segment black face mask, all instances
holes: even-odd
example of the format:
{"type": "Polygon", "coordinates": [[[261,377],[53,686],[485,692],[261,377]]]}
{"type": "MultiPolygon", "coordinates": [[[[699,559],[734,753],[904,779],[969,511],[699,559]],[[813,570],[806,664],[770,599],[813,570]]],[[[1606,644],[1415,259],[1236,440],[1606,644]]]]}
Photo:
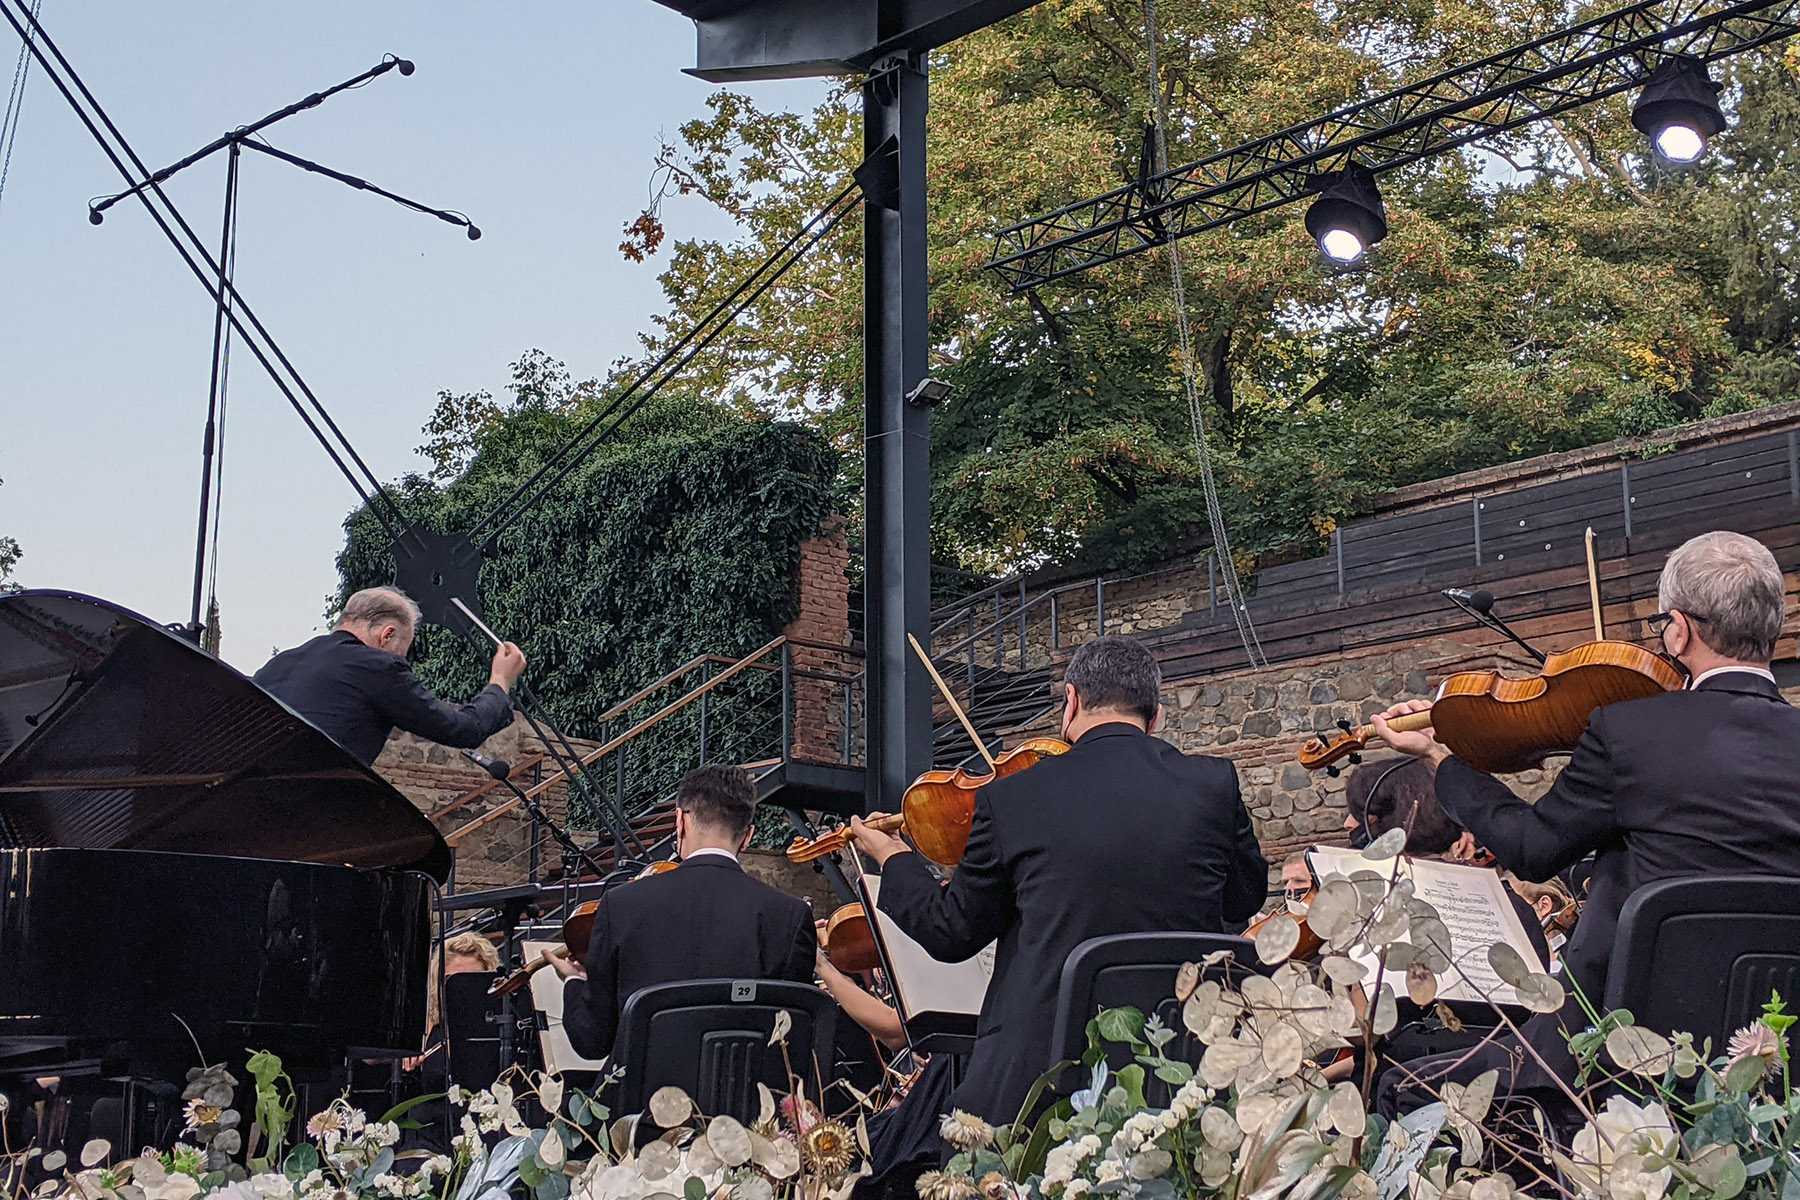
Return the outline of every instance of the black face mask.
{"type": "Polygon", "coordinates": [[[1349,835],[1348,844],[1350,848],[1360,850],[1366,848],[1372,840],[1366,825],[1359,823],[1349,835]]]}

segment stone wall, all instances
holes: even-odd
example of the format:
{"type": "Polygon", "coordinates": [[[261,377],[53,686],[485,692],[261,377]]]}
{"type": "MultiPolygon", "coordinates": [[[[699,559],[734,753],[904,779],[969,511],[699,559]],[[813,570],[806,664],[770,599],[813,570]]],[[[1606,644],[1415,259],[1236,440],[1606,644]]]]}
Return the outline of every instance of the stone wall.
{"type": "MultiPolygon", "coordinates": [[[[1231,759],[1238,768],[1241,790],[1273,869],[1293,850],[1321,841],[1342,843],[1346,774],[1335,778],[1303,769],[1295,759],[1300,745],[1316,731],[1334,731],[1337,720],[1363,724],[1370,715],[1402,700],[1429,698],[1437,680],[1452,671],[1504,666],[1517,670],[1489,652],[1475,652],[1453,641],[1432,639],[1356,655],[1292,663],[1204,679],[1173,681],[1165,687],[1165,738],[1187,752],[1216,754],[1231,759]]],[[[1536,799],[1554,776],[1554,770],[1526,772],[1508,779],[1525,797],[1536,799]]],[[[1389,756],[1373,750],[1364,766],[1348,770],[1368,769],[1389,756]]]]}

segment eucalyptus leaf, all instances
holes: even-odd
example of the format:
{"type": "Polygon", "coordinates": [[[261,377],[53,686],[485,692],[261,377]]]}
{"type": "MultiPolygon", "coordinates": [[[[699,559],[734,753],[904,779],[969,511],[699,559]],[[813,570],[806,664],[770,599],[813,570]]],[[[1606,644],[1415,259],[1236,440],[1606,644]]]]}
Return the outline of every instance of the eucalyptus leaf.
{"type": "Polygon", "coordinates": [[[1372,841],[1361,852],[1363,858],[1372,861],[1385,861],[1393,859],[1404,850],[1407,835],[1405,829],[1397,827],[1386,831],[1372,841]]]}

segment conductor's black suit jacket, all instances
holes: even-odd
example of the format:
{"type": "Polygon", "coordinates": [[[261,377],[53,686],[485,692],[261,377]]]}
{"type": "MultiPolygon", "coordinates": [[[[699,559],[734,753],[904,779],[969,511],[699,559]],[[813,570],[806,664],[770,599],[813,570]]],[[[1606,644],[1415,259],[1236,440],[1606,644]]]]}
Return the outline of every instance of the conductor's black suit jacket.
{"type": "Polygon", "coordinates": [[[490,682],[469,704],[455,705],[439,700],[415,675],[404,657],[368,646],[350,632],[337,629],[277,655],[255,674],[253,681],[335,740],[365,764],[373,763],[395,726],[450,747],[474,748],[512,722],[512,707],[506,690],[490,682]]]}
{"type": "Polygon", "coordinates": [[[1224,759],[1184,755],[1171,745],[1124,723],[1090,729],[1068,752],[978,791],[967,850],[948,887],[940,887],[914,852],[890,856],[883,870],[880,908],[940,961],[964,961],[998,938],[993,975],[978,1022],[976,1044],[953,1105],[996,1123],[1014,1121],[1032,1083],[1049,1067],[1056,995],[1063,964],[1073,948],[1088,938],[1119,933],[1181,930],[1215,932],[1256,913],[1267,893],[1267,869],[1240,795],[1234,767],[1224,759]]]}
{"type": "Polygon", "coordinates": [[[1589,895],[1566,951],[1567,971],[1596,1007],[1603,1003],[1620,910],[1633,891],[1649,883],[1677,877],[1754,873],[1800,876],[1800,712],[1787,704],[1774,683],[1752,672],[1730,671],[1709,677],[1698,688],[1608,706],[1595,712],[1573,755],[1548,792],[1533,806],[1514,795],[1505,785],[1452,756],[1437,769],[1436,790],[1442,806],[1506,867],[1528,880],[1543,881],[1593,852],[1597,855],[1589,895]]]}
{"type": "Polygon", "coordinates": [[[586,1058],[601,1059],[611,1052],[624,1005],[634,992],[647,986],[703,978],[773,979],[812,983],[818,942],[810,907],[803,901],[749,877],[738,863],[723,855],[707,853],[687,857],[677,869],[612,888],[597,906],[591,941],[582,960],[588,978],[568,980],[564,992],[564,1028],[573,1048],[586,1058]]]}

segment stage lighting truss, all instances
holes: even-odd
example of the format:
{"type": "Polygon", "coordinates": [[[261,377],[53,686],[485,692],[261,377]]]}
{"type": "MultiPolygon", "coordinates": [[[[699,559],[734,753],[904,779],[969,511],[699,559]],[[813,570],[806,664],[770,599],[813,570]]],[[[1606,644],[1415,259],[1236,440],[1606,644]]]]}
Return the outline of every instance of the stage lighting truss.
{"type": "Polygon", "coordinates": [[[991,265],[1015,291],[1026,290],[1147,249],[1314,195],[1326,177],[1359,163],[1374,175],[1646,84],[1660,64],[1675,56],[1706,63],[1800,33],[1800,0],[1750,0],[1726,5],[1680,0],[1644,0],[1623,9],[1329,114],[1008,228],[998,235],[991,265]]]}

